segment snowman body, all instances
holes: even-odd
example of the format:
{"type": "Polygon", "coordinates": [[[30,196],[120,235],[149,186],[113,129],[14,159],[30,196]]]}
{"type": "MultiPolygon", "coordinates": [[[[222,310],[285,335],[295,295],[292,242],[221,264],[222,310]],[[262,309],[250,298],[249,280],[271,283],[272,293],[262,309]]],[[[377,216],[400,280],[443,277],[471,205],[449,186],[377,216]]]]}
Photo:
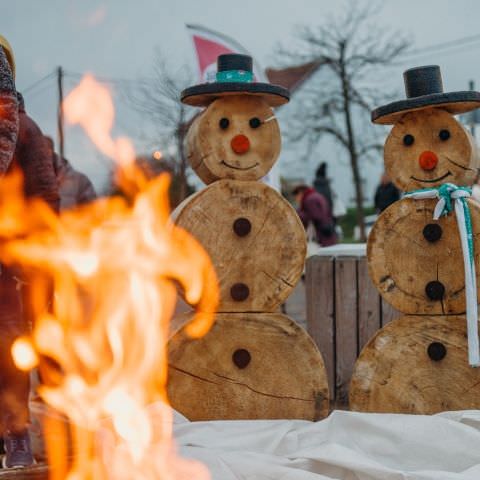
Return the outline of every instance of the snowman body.
{"type": "MultiPolygon", "coordinates": [[[[440,411],[473,408],[480,408],[480,370],[468,365],[464,256],[455,211],[434,220],[434,212],[439,198],[416,199],[404,198],[389,206],[379,217],[368,239],[367,252],[370,276],[383,298],[406,316],[393,321],[377,333],[364,348],[356,363],[350,389],[350,406],[354,411],[432,414],[440,411]]],[[[438,108],[428,108],[404,114],[395,124],[386,141],[384,155],[386,170],[397,187],[405,191],[432,189],[448,182],[460,186],[471,185],[477,173],[476,149],[469,134],[448,111],[438,108]]],[[[474,258],[477,280],[480,272],[480,206],[468,198],[473,236],[474,258]]]]}
{"type": "Polygon", "coordinates": [[[303,225],[291,205],[273,189],[259,181],[271,168],[279,155],[281,143],[279,127],[272,108],[262,97],[245,93],[223,95],[213,101],[194,121],[187,136],[187,153],[193,169],[208,186],[183,202],[172,214],[176,224],[191,233],[209,253],[219,280],[220,298],[215,324],[203,338],[196,340],[189,339],[184,329],[180,329],[171,339],[169,358],[170,369],[168,391],[173,406],[191,420],[295,418],[313,420],[325,417],[328,413],[329,398],[325,367],[320,353],[306,332],[292,320],[277,311],[301,277],[306,253],[306,239],[303,225]]]}

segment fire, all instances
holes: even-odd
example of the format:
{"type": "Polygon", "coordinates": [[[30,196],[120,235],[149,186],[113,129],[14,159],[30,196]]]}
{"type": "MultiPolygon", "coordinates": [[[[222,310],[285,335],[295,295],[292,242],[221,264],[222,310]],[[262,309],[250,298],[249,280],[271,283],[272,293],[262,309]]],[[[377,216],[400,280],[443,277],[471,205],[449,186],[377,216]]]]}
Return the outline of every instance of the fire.
{"type": "Polygon", "coordinates": [[[216,277],[208,256],[194,239],[170,222],[168,199],[169,178],[163,175],[150,181],[135,165],[133,144],[126,138],[112,139],[110,133],[114,120],[114,107],[108,90],[87,75],[64,101],[66,119],[83,127],[100,150],[116,162],[125,196],[101,199],[92,204],[57,215],[38,199],[28,200],[22,197],[22,179],[17,172],[0,182],[0,238],[2,242],[1,261],[20,265],[29,272],[29,287],[35,322],[31,337],[19,339],[14,345],[12,352],[18,368],[29,369],[38,363],[43,381],[38,392],[48,404],[66,416],[70,422],[73,447],[73,463],[67,461],[68,435],[56,416],[48,420],[45,433],[53,480],[104,480],[208,479],[210,475],[201,464],[176,458],[172,441],[172,413],[166,398],[167,363],[166,352],[170,319],[175,308],[177,284],[184,290],[187,301],[197,305],[198,312],[189,328],[191,336],[202,336],[211,326],[218,296],[216,277]]]}

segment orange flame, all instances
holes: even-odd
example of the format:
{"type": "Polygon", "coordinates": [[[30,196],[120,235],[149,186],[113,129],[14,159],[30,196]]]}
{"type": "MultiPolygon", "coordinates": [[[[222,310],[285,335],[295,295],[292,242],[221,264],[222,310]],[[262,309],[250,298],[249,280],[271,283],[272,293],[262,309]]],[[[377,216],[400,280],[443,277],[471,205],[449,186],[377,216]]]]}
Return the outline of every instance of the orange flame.
{"type": "Polygon", "coordinates": [[[176,301],[176,283],[180,284],[189,303],[196,304],[199,312],[188,329],[193,336],[203,335],[211,326],[218,296],[216,276],[207,254],[193,238],[170,222],[168,198],[169,178],[163,175],[150,181],[135,165],[134,148],[127,138],[112,139],[110,133],[114,120],[114,110],[109,91],[88,75],[65,100],[64,109],[68,121],[82,125],[99,149],[117,163],[121,182],[130,198],[116,197],[102,199],[81,208],[56,215],[41,200],[27,200],[22,195],[21,177],[16,173],[0,181],[0,237],[4,243],[1,254],[2,261],[19,264],[31,272],[31,308],[35,317],[33,335],[16,342],[12,350],[18,368],[30,369],[38,360],[43,379],[39,392],[46,402],[71,420],[74,460],[70,465],[66,458],[67,433],[60,428],[57,420],[49,420],[45,434],[53,479],[86,480],[114,480],[207,479],[209,474],[201,464],[176,458],[171,440],[172,414],[166,398],[167,364],[166,346],[168,339],[169,323],[176,301]],[[54,435],[55,431],[63,436],[63,443],[54,435]]]}

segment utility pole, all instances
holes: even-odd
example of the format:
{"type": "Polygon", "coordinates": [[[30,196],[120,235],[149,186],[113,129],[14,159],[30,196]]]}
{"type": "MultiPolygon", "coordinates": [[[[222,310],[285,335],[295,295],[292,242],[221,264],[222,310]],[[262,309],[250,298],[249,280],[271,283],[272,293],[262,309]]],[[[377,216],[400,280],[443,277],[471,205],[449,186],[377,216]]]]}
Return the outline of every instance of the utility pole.
{"type": "MultiPolygon", "coordinates": [[[[470,120],[471,118],[470,127],[472,136],[475,138],[475,125],[477,116],[476,114],[476,110],[474,110],[470,112],[470,120]]],[[[470,80],[469,83],[469,90],[473,91],[474,89],[475,91],[475,85],[474,80],[470,80]]]]}
{"type": "Polygon", "coordinates": [[[64,74],[61,65],[57,69],[58,100],[57,121],[57,130],[59,150],[59,154],[61,158],[64,158],[64,127],[63,104],[63,78],[64,74]]]}

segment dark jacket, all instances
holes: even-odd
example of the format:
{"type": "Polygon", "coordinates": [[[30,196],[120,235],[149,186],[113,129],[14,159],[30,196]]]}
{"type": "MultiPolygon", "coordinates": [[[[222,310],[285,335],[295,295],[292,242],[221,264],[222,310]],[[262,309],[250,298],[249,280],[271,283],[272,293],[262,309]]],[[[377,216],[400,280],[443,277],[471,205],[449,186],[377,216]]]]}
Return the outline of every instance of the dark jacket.
{"type": "MultiPolygon", "coordinates": [[[[19,119],[18,102],[12,73],[3,48],[0,47],[0,176],[4,176],[11,166],[17,142],[19,126],[19,119]]],[[[16,328],[21,319],[21,311],[20,296],[17,289],[18,284],[16,277],[18,273],[15,268],[0,265],[0,326],[3,338],[7,335],[5,332],[16,328]]],[[[6,355],[3,348],[0,347],[0,362],[6,355]]],[[[0,396],[2,395],[1,376],[0,372],[0,396]]]]}
{"type": "Polygon", "coordinates": [[[384,210],[390,205],[396,201],[400,199],[400,193],[399,191],[392,182],[389,182],[385,184],[380,184],[377,188],[375,195],[374,200],[375,207],[378,212],[382,212],[384,210]]]}
{"type": "Polygon", "coordinates": [[[18,134],[18,113],[17,100],[14,93],[0,90],[0,176],[6,173],[12,161],[18,134]]]}
{"type": "Polygon", "coordinates": [[[316,191],[321,194],[326,198],[331,209],[333,209],[333,199],[330,185],[330,181],[329,179],[325,177],[321,177],[317,176],[314,181],[313,185],[316,191]]]}
{"type": "Polygon", "coordinates": [[[310,188],[304,192],[298,213],[306,229],[311,222],[314,227],[316,234],[316,241],[322,246],[329,246],[337,243],[337,237],[331,208],[326,198],[312,188],[310,188]]]}
{"type": "Polygon", "coordinates": [[[16,147],[11,168],[19,167],[24,175],[24,189],[26,197],[40,197],[48,203],[53,210],[58,211],[60,203],[58,184],[53,164],[49,147],[45,138],[39,127],[26,113],[24,107],[19,103],[19,128],[16,147]]]}
{"type": "Polygon", "coordinates": [[[55,153],[53,153],[53,160],[59,186],[60,202],[60,210],[67,209],[79,205],[87,203],[95,199],[97,195],[93,186],[88,177],[82,173],[74,169],[68,160],[55,153]]]}

